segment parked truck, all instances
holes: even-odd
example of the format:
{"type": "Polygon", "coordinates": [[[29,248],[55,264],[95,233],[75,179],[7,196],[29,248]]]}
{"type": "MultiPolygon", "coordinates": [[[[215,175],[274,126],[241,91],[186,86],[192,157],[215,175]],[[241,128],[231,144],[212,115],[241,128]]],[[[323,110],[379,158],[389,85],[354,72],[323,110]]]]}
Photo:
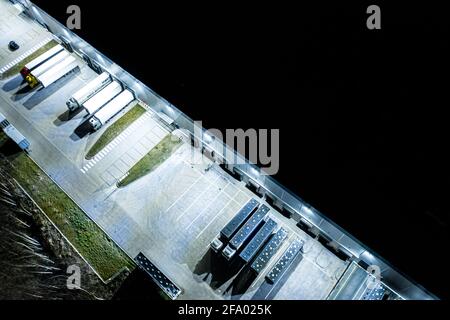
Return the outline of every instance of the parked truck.
{"type": "Polygon", "coordinates": [[[12,125],[9,122],[4,115],[0,113],[0,129],[2,129],[7,136],[11,139],[23,150],[29,151],[30,144],[28,140],[12,125]]]}
{"type": "Polygon", "coordinates": [[[64,76],[78,68],[78,64],[76,60],[73,56],[68,56],[63,60],[53,67],[41,75],[37,79],[39,84],[44,88],[49,86],[64,76]]]}
{"type": "Polygon", "coordinates": [[[267,214],[270,210],[270,208],[263,204],[258,209],[239,230],[233,237],[225,248],[222,252],[222,254],[227,260],[231,260],[231,259],[235,254],[251,237],[258,227],[262,222],[267,214]]]}
{"type": "Polygon", "coordinates": [[[276,255],[276,254],[281,247],[288,235],[288,231],[281,227],[276,233],[264,247],[253,262],[251,267],[256,273],[260,273],[268,264],[271,258],[276,255]]]}
{"type": "Polygon", "coordinates": [[[88,120],[93,130],[95,131],[102,127],[102,126],[108,122],[135,99],[134,94],[130,91],[126,89],[116,97],[108,103],[95,113],[93,117],[88,120]]]}
{"type": "Polygon", "coordinates": [[[94,96],[109,84],[113,80],[110,74],[106,72],[101,73],[103,74],[98,75],[95,79],[91,81],[82,88],[73,94],[66,103],[67,106],[70,111],[74,111],[79,108],[87,101],[94,96]]]}
{"type": "Polygon", "coordinates": [[[31,72],[42,64],[46,62],[48,60],[64,50],[62,46],[58,44],[44,53],[39,56],[28,63],[21,69],[20,73],[24,79],[31,72]]]}
{"type": "Polygon", "coordinates": [[[237,231],[241,225],[245,222],[254,210],[258,207],[259,203],[258,201],[252,198],[252,199],[248,201],[221,231],[219,235],[211,242],[210,246],[213,251],[218,252],[223,247],[224,243],[228,242],[237,231]]]}
{"type": "Polygon", "coordinates": [[[277,226],[277,223],[273,219],[269,218],[268,220],[247,245],[240,254],[241,259],[247,263],[251,260],[267,241],[270,237],[277,226]]]}
{"type": "Polygon", "coordinates": [[[68,52],[64,50],[53,56],[49,59],[35,68],[31,71],[25,76],[25,80],[29,85],[32,89],[33,88],[39,85],[41,76],[46,73],[54,67],[58,65],[68,57],[70,56],[68,52]]]}
{"type": "Polygon", "coordinates": [[[83,106],[86,111],[88,115],[92,115],[99,110],[123,91],[122,85],[117,81],[113,81],[89,99],[83,103],[83,106]]]}
{"type": "Polygon", "coordinates": [[[293,263],[295,259],[302,250],[304,243],[305,242],[297,237],[290,245],[286,250],[282,256],[278,261],[272,268],[266,276],[267,281],[272,284],[275,284],[283,275],[289,268],[292,263],[293,263]]]}

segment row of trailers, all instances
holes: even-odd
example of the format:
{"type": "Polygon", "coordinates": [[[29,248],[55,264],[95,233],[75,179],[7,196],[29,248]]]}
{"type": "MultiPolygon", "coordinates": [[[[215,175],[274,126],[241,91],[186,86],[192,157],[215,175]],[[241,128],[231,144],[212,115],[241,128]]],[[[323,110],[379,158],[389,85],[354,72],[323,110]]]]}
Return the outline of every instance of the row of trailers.
{"type": "MultiPolygon", "coordinates": [[[[93,131],[97,130],[110,120],[135,99],[134,95],[130,90],[126,89],[122,83],[112,77],[108,72],[103,72],[70,97],[70,99],[66,102],[68,109],[72,112],[80,108],[84,108],[90,118],[89,123],[93,131]]],[[[20,72],[22,76],[32,89],[40,86],[45,88],[64,76],[78,68],[76,58],[71,55],[64,47],[58,44],[23,67],[20,72]]]]}
{"type": "MultiPolygon", "coordinates": [[[[288,236],[288,231],[282,227],[278,227],[278,223],[268,216],[270,208],[254,199],[250,199],[238,212],[221,231],[219,235],[211,242],[210,246],[213,251],[221,254],[229,261],[233,259],[238,255],[241,260],[246,264],[250,264],[251,269],[258,274],[263,271],[282,246],[288,236]]],[[[277,282],[302,250],[303,246],[303,241],[295,237],[283,254],[266,275],[266,280],[273,284],[277,282]]]]}
{"type": "Polygon", "coordinates": [[[29,86],[32,88],[40,87],[45,88],[49,86],[67,74],[75,70],[78,66],[76,59],[66,50],[59,44],[58,44],[27,64],[21,69],[20,73],[29,86]]]}
{"type": "Polygon", "coordinates": [[[124,88],[123,84],[106,72],[104,72],[71,96],[69,100],[66,102],[68,109],[72,112],[80,108],[84,108],[84,109],[90,117],[89,122],[93,130],[97,130],[110,120],[134,100],[135,100],[134,94],[129,90],[124,88]]]}

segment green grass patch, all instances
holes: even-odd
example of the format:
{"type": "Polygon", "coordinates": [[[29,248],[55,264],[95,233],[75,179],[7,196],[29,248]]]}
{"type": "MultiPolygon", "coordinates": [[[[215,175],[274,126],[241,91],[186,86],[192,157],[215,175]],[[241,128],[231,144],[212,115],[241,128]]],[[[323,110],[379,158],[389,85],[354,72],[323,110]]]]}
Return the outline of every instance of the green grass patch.
{"type": "Polygon", "coordinates": [[[86,154],[86,159],[89,160],[93,158],[96,155],[126,129],[129,126],[141,116],[146,112],[146,109],[139,104],[137,104],[119,119],[110,126],[109,126],[95,143],[86,154]]]}
{"type": "MultiPolygon", "coordinates": [[[[131,271],[135,266],[134,262],[100,229],[53,181],[29,158],[27,154],[20,152],[6,158],[12,163],[9,172],[27,192],[67,238],[104,280],[108,280],[124,268],[128,267],[131,271]]],[[[4,153],[1,148],[2,144],[0,144],[0,153],[4,153]]]]}
{"type": "Polygon", "coordinates": [[[19,62],[4,73],[4,77],[6,78],[14,76],[19,74],[20,70],[27,64],[33,60],[49,50],[58,44],[58,42],[54,40],[51,40],[51,41],[30,55],[19,62]]]}
{"type": "Polygon", "coordinates": [[[173,135],[172,134],[168,134],[151,150],[137,163],[129,170],[129,174],[122,180],[118,183],[118,187],[124,187],[131,183],[148,174],[157,168],[161,164],[171,156],[181,144],[181,140],[173,135]]]}

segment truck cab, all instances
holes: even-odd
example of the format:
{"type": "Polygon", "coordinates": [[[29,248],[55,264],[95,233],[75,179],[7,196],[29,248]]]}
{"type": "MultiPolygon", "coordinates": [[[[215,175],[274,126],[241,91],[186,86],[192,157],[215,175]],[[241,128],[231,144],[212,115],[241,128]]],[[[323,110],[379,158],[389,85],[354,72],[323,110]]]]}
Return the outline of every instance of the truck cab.
{"type": "Polygon", "coordinates": [[[222,255],[228,260],[231,260],[234,255],[236,252],[235,248],[234,250],[230,245],[226,245],[228,246],[222,251],[222,255]]]}
{"type": "Polygon", "coordinates": [[[213,251],[217,253],[220,251],[223,246],[223,242],[219,239],[219,236],[218,236],[211,242],[210,246],[213,251]]]}

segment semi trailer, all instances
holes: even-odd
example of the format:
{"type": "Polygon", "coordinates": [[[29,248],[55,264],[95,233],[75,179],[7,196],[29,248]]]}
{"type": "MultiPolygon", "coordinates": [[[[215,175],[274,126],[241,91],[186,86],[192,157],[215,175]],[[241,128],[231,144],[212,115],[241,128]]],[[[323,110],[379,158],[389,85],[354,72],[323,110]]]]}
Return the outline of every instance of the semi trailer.
{"type": "Polygon", "coordinates": [[[273,219],[269,218],[267,222],[263,226],[256,234],[253,238],[248,244],[242,251],[239,256],[247,263],[252,259],[261,248],[267,241],[270,237],[277,226],[277,223],[273,219]]]}
{"type": "Polygon", "coordinates": [[[259,203],[258,201],[252,198],[252,199],[248,201],[221,231],[219,235],[211,242],[210,246],[213,251],[218,252],[220,251],[224,244],[224,242],[228,242],[237,231],[241,225],[245,222],[254,210],[258,207],[259,203]]]}
{"type": "Polygon", "coordinates": [[[264,247],[252,264],[251,267],[256,273],[260,273],[267,265],[272,257],[276,254],[289,234],[284,228],[280,228],[276,233],[264,247]]]}
{"type": "Polygon", "coordinates": [[[92,115],[114,98],[123,91],[123,87],[120,83],[116,81],[112,81],[112,82],[102,89],[89,99],[82,104],[84,108],[88,114],[88,115],[92,115]]]}
{"type": "Polygon", "coordinates": [[[70,111],[74,111],[82,106],[84,102],[88,101],[91,98],[99,92],[109,84],[112,80],[111,74],[104,72],[99,75],[93,80],[72,95],[66,103],[67,106],[70,111]]]}
{"type": "Polygon", "coordinates": [[[286,272],[297,256],[301,251],[303,247],[304,241],[300,239],[296,238],[290,245],[287,249],[282,256],[269,272],[266,276],[267,281],[272,284],[275,284],[282,276],[286,272]]]}
{"type": "Polygon", "coordinates": [[[0,113],[0,129],[2,129],[7,136],[12,140],[23,150],[28,150],[30,146],[30,144],[28,140],[12,125],[9,122],[4,115],[0,113]]]}
{"type": "Polygon", "coordinates": [[[40,85],[44,88],[49,86],[61,78],[74,70],[78,68],[78,64],[76,60],[73,56],[68,56],[63,60],[43,74],[37,79],[40,85]]]}
{"type": "Polygon", "coordinates": [[[102,127],[102,126],[108,122],[135,99],[134,95],[130,90],[125,90],[95,113],[93,117],[88,120],[93,130],[95,131],[102,127]]]}
{"type": "Polygon", "coordinates": [[[38,86],[40,81],[39,77],[40,77],[55,66],[62,62],[63,61],[69,56],[68,52],[64,50],[53,56],[49,59],[35,68],[25,76],[25,79],[31,88],[38,86]]]}
{"type": "Polygon", "coordinates": [[[263,204],[258,209],[239,230],[233,237],[225,248],[222,252],[223,256],[228,260],[232,260],[231,259],[239,249],[243,246],[256,230],[270,210],[270,208],[263,204]]]}
{"type": "Polygon", "coordinates": [[[57,45],[47,51],[39,56],[28,63],[21,69],[20,73],[24,79],[31,72],[45,62],[57,54],[65,50],[64,49],[60,44],[57,44],[57,45]]]}

